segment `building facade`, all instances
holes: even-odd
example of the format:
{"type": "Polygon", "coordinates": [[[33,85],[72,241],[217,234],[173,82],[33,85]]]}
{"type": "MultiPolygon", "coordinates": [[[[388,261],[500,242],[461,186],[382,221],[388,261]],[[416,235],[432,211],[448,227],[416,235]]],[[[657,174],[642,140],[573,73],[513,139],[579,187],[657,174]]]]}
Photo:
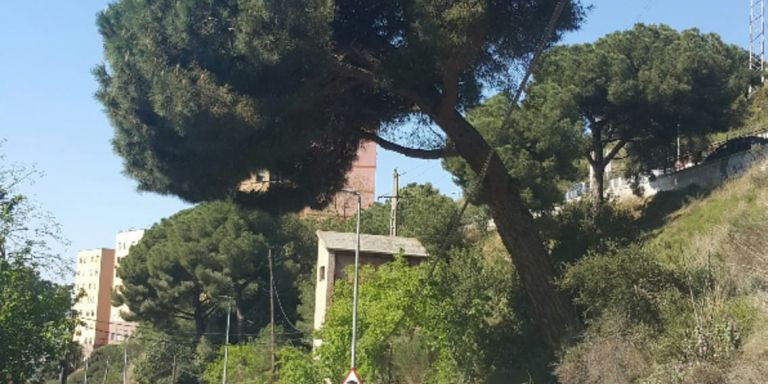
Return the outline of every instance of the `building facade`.
{"type": "MultiPolygon", "coordinates": [[[[314,321],[314,329],[317,330],[321,328],[326,315],[327,309],[332,303],[334,284],[336,280],[346,278],[346,267],[354,264],[354,258],[357,242],[355,233],[347,233],[328,231],[317,231],[318,245],[318,253],[316,270],[317,274],[315,296],[314,321]]],[[[394,254],[402,254],[411,265],[415,265],[427,260],[427,251],[416,238],[361,234],[360,245],[360,265],[369,265],[378,266],[393,260],[394,254]]],[[[315,340],[315,345],[319,345],[319,340],[315,340]]]]}
{"type": "MultiPolygon", "coordinates": [[[[363,209],[369,206],[375,201],[375,178],[377,145],[372,142],[365,142],[359,147],[356,159],[347,175],[347,180],[344,188],[360,192],[363,209]]],[[[314,210],[306,208],[301,215],[350,217],[355,215],[357,202],[356,196],[342,192],[336,195],[328,206],[321,210],[314,210]]],[[[248,179],[240,183],[239,190],[246,192],[266,192],[269,188],[270,182],[274,182],[268,171],[262,170],[252,174],[248,179]]]]}
{"type": "MultiPolygon", "coordinates": [[[[119,291],[122,287],[122,281],[116,273],[117,269],[121,262],[129,253],[131,247],[137,243],[143,237],[144,233],[143,228],[138,230],[131,230],[119,232],[116,236],[115,253],[115,261],[113,269],[111,271],[113,282],[112,290],[119,291]]],[[[121,315],[121,312],[128,312],[127,306],[123,305],[118,307],[111,307],[110,313],[109,334],[109,343],[111,344],[120,342],[131,335],[137,327],[137,323],[124,320],[121,315]]]]}
{"type": "MultiPolygon", "coordinates": [[[[375,200],[375,185],[376,155],[377,147],[375,143],[371,142],[366,142],[358,149],[357,159],[353,164],[352,168],[348,174],[345,189],[353,190],[361,193],[362,210],[371,205],[375,200]]],[[[323,210],[318,212],[310,211],[310,215],[314,213],[335,215],[341,217],[351,217],[355,215],[357,206],[357,200],[356,196],[343,192],[336,195],[331,204],[323,210]]]]}
{"type": "Polygon", "coordinates": [[[110,324],[110,299],[113,283],[113,274],[115,263],[115,251],[111,249],[99,248],[97,249],[79,251],[77,255],[75,273],[75,293],[80,296],[74,307],[81,324],[77,326],[74,339],[83,347],[83,352],[86,357],[97,347],[107,344],[109,340],[110,324]]]}

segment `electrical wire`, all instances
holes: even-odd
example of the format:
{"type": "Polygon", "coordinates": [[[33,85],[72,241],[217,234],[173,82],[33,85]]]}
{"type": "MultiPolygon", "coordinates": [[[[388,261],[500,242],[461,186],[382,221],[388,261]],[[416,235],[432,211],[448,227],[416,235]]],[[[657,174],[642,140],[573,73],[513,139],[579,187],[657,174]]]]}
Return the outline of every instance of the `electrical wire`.
{"type": "MultiPolygon", "coordinates": [[[[460,222],[470,201],[480,190],[495,151],[491,148],[483,165],[479,176],[471,187],[459,211],[454,214],[445,231],[435,256],[431,261],[426,277],[419,286],[420,288],[407,304],[402,313],[384,339],[388,341],[401,327],[402,323],[413,309],[415,304],[424,293],[428,285],[434,277],[434,273],[439,262],[443,258],[448,242],[451,233],[460,222]]],[[[512,111],[517,105],[530,76],[554,30],[556,24],[568,0],[559,0],[548,23],[522,79],[514,95],[507,106],[507,111],[502,122],[502,128],[508,124],[512,111]]]]}

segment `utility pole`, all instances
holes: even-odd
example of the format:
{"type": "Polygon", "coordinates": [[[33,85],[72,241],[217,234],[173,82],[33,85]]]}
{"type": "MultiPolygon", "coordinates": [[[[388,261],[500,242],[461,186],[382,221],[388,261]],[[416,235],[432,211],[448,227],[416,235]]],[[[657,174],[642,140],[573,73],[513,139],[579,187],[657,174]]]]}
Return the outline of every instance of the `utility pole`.
{"type": "Polygon", "coordinates": [[[356,238],[356,244],[354,264],[353,295],[352,322],[352,331],[351,354],[350,368],[354,369],[356,365],[357,322],[358,292],[359,259],[360,255],[360,229],[361,207],[361,195],[359,192],[355,192],[357,199],[356,238]]]}
{"type": "Polygon", "coordinates": [[[70,341],[67,345],[62,363],[59,381],[59,384],[67,384],[67,380],[69,372],[68,373],[69,365],[69,354],[71,350],[71,343],[70,341]]]}
{"type": "Polygon", "coordinates": [[[171,383],[174,384],[175,384],[176,370],[176,356],[175,353],[173,357],[172,374],[172,379],[171,383]]]}
{"type": "Polygon", "coordinates": [[[396,167],[393,172],[393,185],[392,194],[390,198],[391,207],[390,220],[390,236],[397,236],[397,212],[399,192],[399,176],[396,167]]]}
{"type": "Polygon", "coordinates": [[[124,350],[124,354],[122,376],[122,384],[127,384],[127,352],[128,342],[127,337],[123,342],[124,350]]]}
{"type": "Polygon", "coordinates": [[[230,328],[231,308],[231,298],[229,298],[228,304],[227,317],[226,330],[224,350],[224,359],[223,364],[224,362],[222,377],[222,384],[226,384],[227,380],[227,374],[228,354],[229,332],[230,328]]]}
{"type": "Polygon", "coordinates": [[[105,384],[106,382],[107,375],[109,368],[109,359],[107,356],[106,362],[106,366],[103,377],[102,384],[105,384]]]}
{"type": "Polygon", "coordinates": [[[271,354],[270,359],[271,363],[270,368],[270,381],[274,383],[275,367],[275,334],[274,311],[274,285],[273,270],[272,251],[272,247],[268,247],[268,254],[269,280],[270,287],[269,291],[270,299],[270,327],[271,349],[271,354]]]}
{"type": "Polygon", "coordinates": [[[86,357],[85,362],[84,379],[84,384],[87,384],[88,376],[87,377],[88,367],[88,360],[86,357]]]}
{"type": "MultiPolygon", "coordinates": [[[[749,69],[760,73],[761,83],[765,80],[765,0],[749,0],[749,69]]],[[[750,92],[753,90],[750,86],[750,92]]]]}

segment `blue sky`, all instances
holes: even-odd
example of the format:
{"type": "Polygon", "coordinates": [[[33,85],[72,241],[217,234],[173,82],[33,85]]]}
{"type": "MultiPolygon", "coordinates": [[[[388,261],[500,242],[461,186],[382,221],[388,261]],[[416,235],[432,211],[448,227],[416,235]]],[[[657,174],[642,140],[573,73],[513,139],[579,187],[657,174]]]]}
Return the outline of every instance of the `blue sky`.
{"type": "MultiPolygon", "coordinates": [[[[121,174],[121,160],[112,152],[110,141],[112,130],[93,94],[97,86],[89,70],[102,60],[101,41],[95,26],[95,15],[109,2],[96,0],[54,1],[5,0],[0,2],[0,138],[5,139],[0,151],[6,155],[6,160],[34,166],[45,173],[44,177],[23,190],[57,218],[71,243],[70,247],[58,247],[65,256],[73,258],[76,250],[100,247],[114,247],[114,234],[120,230],[146,227],[188,205],[176,198],[136,192],[136,183],[121,174]]],[[[590,2],[594,6],[581,30],[565,36],[565,43],[590,42],[607,33],[628,28],[637,22],[668,24],[677,29],[696,27],[705,32],[718,32],[726,42],[747,46],[748,1],[720,0],[643,0],[631,1],[601,0],[590,2]]],[[[410,159],[379,149],[376,185],[377,195],[387,194],[391,188],[392,169],[396,167],[402,172],[401,186],[411,182],[433,182],[443,193],[456,197],[460,192],[438,162],[410,159]]]]}

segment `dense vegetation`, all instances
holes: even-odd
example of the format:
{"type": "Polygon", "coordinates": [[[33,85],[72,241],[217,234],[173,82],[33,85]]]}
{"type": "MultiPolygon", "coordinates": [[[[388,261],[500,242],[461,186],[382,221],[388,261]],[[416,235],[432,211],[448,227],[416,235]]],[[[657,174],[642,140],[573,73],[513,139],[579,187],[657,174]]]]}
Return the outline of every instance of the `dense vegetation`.
{"type": "Polygon", "coordinates": [[[37,175],[35,171],[16,164],[8,164],[0,152],[0,381],[12,383],[37,383],[69,369],[79,359],[79,350],[72,345],[72,337],[76,323],[71,313],[75,297],[71,286],[54,283],[41,277],[40,271],[43,267],[59,273],[64,263],[59,256],[50,252],[50,242],[62,241],[57,225],[50,216],[35,206],[28,197],[18,192],[18,188],[37,175]]]}
{"type": "Polygon", "coordinates": [[[574,313],[551,284],[552,275],[540,234],[529,226],[531,214],[523,198],[523,184],[463,112],[480,104],[484,90],[496,87],[515,88],[508,75],[524,68],[532,56],[581,24],[584,10],[580,1],[537,0],[516,2],[491,0],[317,1],[286,3],[282,1],[122,0],[110,4],[98,17],[99,30],[104,40],[105,62],[94,70],[100,86],[97,95],[115,128],[114,149],[124,159],[125,173],[138,181],[139,189],[176,195],[193,203],[234,197],[240,205],[278,212],[297,211],[307,206],[323,207],[342,187],[361,142],[367,140],[410,157],[430,158],[461,157],[474,174],[485,173],[478,198],[489,206],[500,235],[515,264],[547,340],[554,345],[576,325],[574,313]],[[269,171],[275,182],[261,191],[243,191],[240,183],[262,170],[269,171]]]}
{"type": "MultiPolygon", "coordinates": [[[[521,104],[510,106],[510,91],[482,100],[484,87],[506,87],[509,72],[531,57],[541,36],[547,45],[581,22],[583,9],[572,1],[547,35],[544,28],[557,2],[453,1],[294,3],[272,2],[222,2],[121,0],[98,16],[108,64],[95,69],[100,85],[98,95],[116,129],[115,148],[142,189],[174,194],[201,204],[154,225],[117,270],[127,286],[114,299],[129,306],[128,318],[142,322],[141,330],[123,345],[98,351],[87,375],[113,380],[108,363],[120,350],[131,353],[127,373],[137,383],[211,383],[220,381],[228,303],[232,301],[235,325],[227,355],[230,382],[316,383],[341,379],[349,360],[351,281],[339,280],[322,330],[312,331],[314,229],[352,230],[353,221],[297,219],[284,212],[323,204],[340,189],[361,139],[416,157],[440,158],[468,193],[468,210],[428,185],[409,185],[401,190],[400,234],[419,238],[432,255],[427,263],[411,267],[401,257],[376,269],[364,267],[361,272],[358,369],[366,383],[757,383],[768,374],[764,304],[768,182],[764,164],[715,190],[693,189],[662,194],[635,204],[596,200],[562,205],[562,185],[584,176],[584,157],[602,183],[601,171],[615,155],[628,156],[631,168],[643,172],[666,161],[665,151],[673,138],[683,133],[692,146],[706,142],[710,133],[764,120],[765,90],[743,99],[753,75],[742,71],[743,51],[695,30],[677,32],[668,27],[639,25],[589,44],[548,49],[521,104]],[[274,265],[279,300],[276,372],[270,365],[266,255],[273,244],[283,245],[274,265]],[[240,190],[240,182],[266,168],[275,180],[262,194],[240,190]],[[412,148],[389,140],[404,135],[412,148]],[[323,342],[313,350],[313,338],[323,342]]],[[[376,202],[362,214],[363,232],[387,234],[389,207],[376,202]]]]}

